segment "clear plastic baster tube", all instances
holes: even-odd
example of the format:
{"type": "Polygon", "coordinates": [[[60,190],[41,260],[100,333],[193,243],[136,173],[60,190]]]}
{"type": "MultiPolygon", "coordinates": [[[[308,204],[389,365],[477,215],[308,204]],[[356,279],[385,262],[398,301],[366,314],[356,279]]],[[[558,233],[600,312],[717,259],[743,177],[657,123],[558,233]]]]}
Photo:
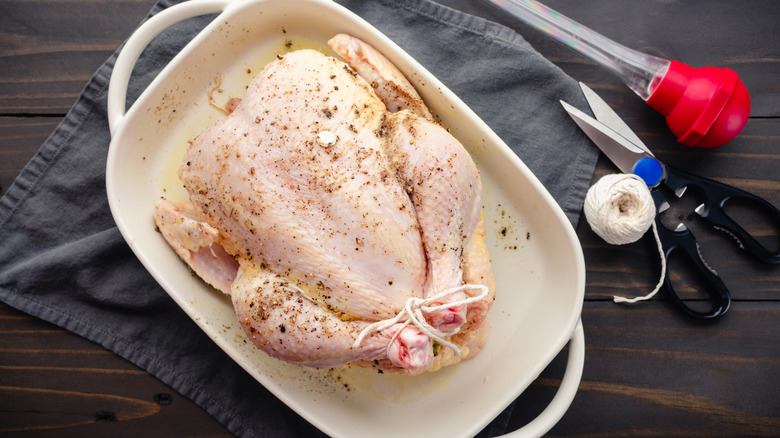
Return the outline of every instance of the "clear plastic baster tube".
{"type": "Polygon", "coordinates": [[[620,78],[630,88],[645,101],[650,97],[670,66],[670,61],[628,48],[533,0],[488,0],[533,27],[551,36],[602,66],[620,78]]]}

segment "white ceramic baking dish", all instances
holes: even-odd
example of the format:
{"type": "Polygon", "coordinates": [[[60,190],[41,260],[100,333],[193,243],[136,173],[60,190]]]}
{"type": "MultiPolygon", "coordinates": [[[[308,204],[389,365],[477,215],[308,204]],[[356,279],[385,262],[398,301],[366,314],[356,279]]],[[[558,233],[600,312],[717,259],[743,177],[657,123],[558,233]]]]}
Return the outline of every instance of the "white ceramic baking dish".
{"type": "Polygon", "coordinates": [[[327,434],[340,437],[471,436],[480,431],[537,377],[571,338],[566,375],[554,400],[537,419],[512,435],[536,437],[545,433],[562,417],[577,391],[584,361],[584,339],[580,318],[585,279],[582,251],[572,227],[552,197],[516,155],[467,106],[404,51],[362,19],[334,3],[321,0],[194,0],[166,9],[142,25],[127,42],[116,63],[109,87],[108,113],[112,138],[108,155],[106,182],[111,211],[120,231],[139,259],[167,292],[217,344],[258,381],[299,414],[327,434]],[[488,228],[487,238],[496,276],[497,296],[491,315],[492,329],[485,349],[475,358],[434,373],[413,377],[394,376],[357,369],[322,371],[291,365],[269,357],[246,342],[228,298],[196,279],[155,230],[151,208],[158,197],[186,198],[175,175],[188,140],[224,114],[209,105],[207,95],[212,81],[219,73],[223,78],[222,92],[214,93],[217,101],[240,95],[254,73],[290,42],[296,47],[326,48],[327,39],[340,32],[350,33],[379,49],[405,73],[440,120],[470,151],[484,179],[484,211],[488,228]],[[184,48],[125,113],[125,96],[132,69],[144,47],[160,32],[185,18],[217,12],[219,16],[184,48]]]}

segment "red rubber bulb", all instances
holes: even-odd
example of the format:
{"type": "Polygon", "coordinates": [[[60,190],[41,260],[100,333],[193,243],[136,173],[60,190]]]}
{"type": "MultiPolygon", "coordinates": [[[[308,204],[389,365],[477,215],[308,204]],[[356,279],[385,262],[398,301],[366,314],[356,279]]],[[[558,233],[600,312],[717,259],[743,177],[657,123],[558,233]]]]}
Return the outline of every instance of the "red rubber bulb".
{"type": "Polygon", "coordinates": [[[647,100],[647,104],[666,117],[666,121],[679,142],[690,147],[712,148],[722,145],[730,141],[739,134],[747,122],[750,112],[750,99],[747,89],[734,71],[727,68],[718,68],[710,67],[694,68],[676,61],[672,60],[668,70],[653,93],[647,100]]]}

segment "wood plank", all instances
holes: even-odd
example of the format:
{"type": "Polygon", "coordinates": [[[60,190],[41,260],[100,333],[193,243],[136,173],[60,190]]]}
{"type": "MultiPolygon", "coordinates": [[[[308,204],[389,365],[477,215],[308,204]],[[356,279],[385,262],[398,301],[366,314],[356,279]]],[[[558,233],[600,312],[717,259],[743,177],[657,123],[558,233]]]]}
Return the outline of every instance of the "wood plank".
{"type": "Polygon", "coordinates": [[[146,431],[151,436],[231,437],[221,425],[198,406],[141,369],[101,347],[70,332],[20,312],[0,302],[0,416],[0,434],[42,437],[76,437],[139,436],[134,431],[146,431]]]}
{"type": "Polygon", "coordinates": [[[37,114],[51,114],[64,115],[73,104],[87,81],[104,61],[109,57],[132,32],[147,14],[155,2],[148,0],[81,0],[77,2],[65,2],[53,0],[0,0],[0,98],[0,115],[37,114]]]}
{"type": "MultiPolygon", "coordinates": [[[[587,301],[583,314],[586,343],[586,361],[582,382],[574,402],[559,424],[550,432],[550,436],[575,436],[590,437],[626,436],[702,437],[777,436],[780,431],[780,404],[767,401],[777,399],[777,382],[780,378],[780,352],[776,345],[780,330],[776,322],[780,314],[780,303],[745,303],[715,323],[703,323],[680,315],[657,301],[627,310],[615,310],[616,305],[609,302],[587,301]]],[[[559,356],[520,398],[512,420],[513,427],[518,427],[533,418],[544,405],[539,402],[551,399],[564,373],[566,356],[559,356]]]]}

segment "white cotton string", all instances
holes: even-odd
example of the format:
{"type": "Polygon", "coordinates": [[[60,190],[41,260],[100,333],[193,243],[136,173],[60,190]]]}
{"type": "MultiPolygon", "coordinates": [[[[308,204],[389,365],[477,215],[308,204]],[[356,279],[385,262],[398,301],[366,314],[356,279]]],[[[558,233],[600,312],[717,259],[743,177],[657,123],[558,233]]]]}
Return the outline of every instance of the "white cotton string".
{"type": "Polygon", "coordinates": [[[603,177],[588,190],[585,201],[584,210],[588,222],[593,230],[608,243],[615,245],[621,245],[635,242],[642,237],[654,221],[656,210],[650,192],[644,182],[638,176],[631,174],[611,174],[603,177]]]}
{"type": "Polygon", "coordinates": [[[593,230],[597,234],[608,243],[615,245],[621,245],[636,242],[652,227],[661,260],[661,275],[659,281],[653,291],[646,295],[629,299],[624,297],[614,296],[613,301],[617,303],[633,303],[650,299],[660,290],[666,271],[666,262],[655,222],[656,210],[650,191],[642,179],[635,174],[610,174],[601,178],[588,190],[585,201],[584,210],[587,221],[593,230]]]}
{"type": "Polygon", "coordinates": [[[661,272],[659,281],[655,287],[649,294],[632,298],[631,299],[618,296],[613,296],[613,301],[616,303],[635,303],[639,301],[643,301],[648,300],[655,296],[662,286],[666,273],[666,259],[664,255],[663,250],[658,233],[656,222],[652,222],[652,228],[653,232],[661,260],[661,272]]]}
{"type": "Polygon", "coordinates": [[[419,328],[422,333],[444,346],[452,349],[459,358],[460,350],[455,344],[448,341],[444,338],[455,333],[442,332],[429,324],[424,314],[443,309],[478,302],[486,297],[489,289],[483,285],[466,284],[452,288],[428,298],[410,297],[406,302],[404,308],[394,317],[373,323],[365,327],[353,344],[352,348],[358,348],[366,337],[372,334],[386,329],[398,323],[403,323],[402,327],[395,333],[388,344],[388,350],[406,325],[413,324],[419,328]],[[453,294],[468,289],[474,289],[482,291],[477,295],[447,303],[434,306],[429,305],[435,302],[439,301],[453,294]]]}

